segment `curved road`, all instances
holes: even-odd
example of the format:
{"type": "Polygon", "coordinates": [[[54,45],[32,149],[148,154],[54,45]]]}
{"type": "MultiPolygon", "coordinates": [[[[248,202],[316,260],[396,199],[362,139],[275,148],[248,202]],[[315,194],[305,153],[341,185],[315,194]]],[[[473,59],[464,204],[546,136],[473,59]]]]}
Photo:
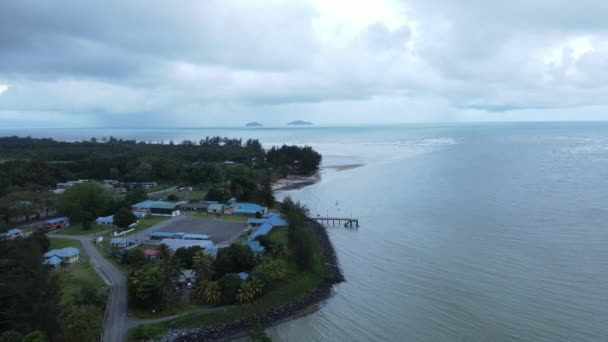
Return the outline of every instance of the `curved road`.
{"type": "MultiPolygon", "coordinates": [[[[120,342],[125,340],[127,330],[142,324],[155,323],[170,320],[185,314],[207,310],[210,308],[206,307],[189,312],[170,316],[151,319],[127,318],[127,297],[128,293],[127,280],[124,274],[101,254],[92,242],[95,237],[101,233],[77,236],[71,235],[62,235],[59,230],[55,233],[50,233],[46,235],[50,238],[55,238],[77,240],[82,244],[85,252],[89,255],[92,266],[110,288],[110,292],[106,308],[104,323],[104,333],[102,337],[102,342],[120,342]]],[[[164,228],[176,222],[187,219],[188,215],[180,215],[169,219],[139,232],[137,234],[147,234],[164,228]]],[[[228,244],[239,236],[241,232],[228,240],[228,244]]]]}
{"type": "Polygon", "coordinates": [[[110,288],[104,323],[104,333],[102,337],[102,341],[107,342],[119,342],[125,340],[125,323],[127,319],[127,281],[123,273],[110,262],[104,258],[91,241],[94,237],[89,235],[83,236],[78,236],[55,234],[49,234],[49,238],[56,238],[76,240],[80,241],[86,253],[89,255],[91,264],[95,270],[102,278],[110,288]]]}

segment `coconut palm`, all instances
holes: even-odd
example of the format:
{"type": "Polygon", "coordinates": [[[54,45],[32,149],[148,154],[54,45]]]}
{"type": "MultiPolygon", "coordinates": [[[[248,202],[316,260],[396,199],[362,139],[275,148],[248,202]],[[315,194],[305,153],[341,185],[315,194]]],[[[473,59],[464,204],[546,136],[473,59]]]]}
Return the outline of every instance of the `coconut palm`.
{"type": "Polygon", "coordinates": [[[250,281],[246,281],[242,283],[240,288],[239,288],[237,293],[236,298],[240,303],[246,303],[252,301],[255,296],[255,291],[250,281]]]}
{"type": "Polygon", "coordinates": [[[159,249],[159,258],[161,259],[165,259],[169,257],[170,257],[171,253],[169,247],[165,244],[164,243],[160,245],[158,251],[159,249]]]}
{"type": "Polygon", "coordinates": [[[259,267],[262,271],[266,272],[270,277],[270,278],[274,280],[281,279],[285,277],[285,271],[283,266],[280,262],[276,261],[269,261],[271,262],[266,262],[259,267]]]}
{"type": "Polygon", "coordinates": [[[212,278],[215,272],[214,265],[214,261],[213,257],[198,250],[193,257],[193,267],[196,272],[197,278],[197,282],[202,282],[200,281],[208,280],[212,278]]]}
{"type": "Polygon", "coordinates": [[[253,277],[248,281],[251,285],[252,289],[254,293],[254,296],[258,296],[262,294],[264,286],[262,282],[258,279],[253,277]]]}
{"type": "Polygon", "coordinates": [[[204,298],[207,303],[212,304],[216,304],[220,302],[221,296],[221,290],[220,285],[216,282],[208,282],[205,287],[204,294],[204,298]]]}
{"type": "Polygon", "coordinates": [[[280,259],[282,260],[287,258],[288,252],[286,245],[282,243],[278,243],[274,245],[273,245],[271,250],[270,251],[271,256],[276,259],[280,259]]]}

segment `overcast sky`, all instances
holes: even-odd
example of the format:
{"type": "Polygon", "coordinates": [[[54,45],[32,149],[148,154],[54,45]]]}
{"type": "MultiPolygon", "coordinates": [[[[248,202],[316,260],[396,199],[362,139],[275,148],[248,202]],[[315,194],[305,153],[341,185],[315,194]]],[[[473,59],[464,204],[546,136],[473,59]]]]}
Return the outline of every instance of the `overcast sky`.
{"type": "Polygon", "coordinates": [[[144,1],[21,0],[0,2],[0,127],[146,126],[165,127],[240,125],[252,120],[275,126],[298,118],[322,124],[421,122],[608,119],[608,0],[523,0],[501,1],[475,0],[409,0],[213,1],[144,1]]]}

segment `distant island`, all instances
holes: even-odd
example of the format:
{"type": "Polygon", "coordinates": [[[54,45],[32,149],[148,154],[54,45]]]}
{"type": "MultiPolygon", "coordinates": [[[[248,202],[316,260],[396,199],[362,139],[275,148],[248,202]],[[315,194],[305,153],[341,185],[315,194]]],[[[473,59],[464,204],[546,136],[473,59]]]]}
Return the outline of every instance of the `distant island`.
{"type": "Polygon", "coordinates": [[[247,127],[259,127],[264,126],[261,123],[257,122],[250,122],[245,125],[247,127]]]}
{"type": "Polygon", "coordinates": [[[299,126],[305,126],[314,125],[312,124],[314,123],[305,121],[297,120],[295,121],[289,122],[288,125],[299,126]]]}

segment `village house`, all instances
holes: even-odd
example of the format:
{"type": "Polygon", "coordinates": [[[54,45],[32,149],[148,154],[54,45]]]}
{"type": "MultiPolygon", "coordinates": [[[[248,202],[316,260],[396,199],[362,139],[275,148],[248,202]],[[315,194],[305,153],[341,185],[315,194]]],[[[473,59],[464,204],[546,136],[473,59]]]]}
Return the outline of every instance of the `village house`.
{"type": "Polygon", "coordinates": [[[155,260],[158,256],[160,252],[158,251],[160,250],[152,249],[145,249],[144,251],[144,255],[146,258],[146,260],[151,261],[155,260]]]}
{"type": "Polygon", "coordinates": [[[254,241],[250,241],[246,240],[241,243],[243,245],[249,247],[252,252],[256,254],[260,254],[264,252],[266,247],[262,246],[260,242],[256,240],[254,241]]]}
{"type": "Polygon", "coordinates": [[[50,250],[43,255],[45,259],[43,263],[54,267],[58,267],[62,265],[71,264],[79,260],[80,252],[79,248],[69,247],[64,247],[66,248],[50,250]]]}
{"type": "Polygon", "coordinates": [[[264,214],[267,212],[267,208],[254,203],[246,203],[234,202],[229,204],[225,210],[226,214],[249,215],[254,215],[257,213],[264,214]]]}
{"type": "Polygon", "coordinates": [[[203,202],[188,203],[184,203],[179,205],[180,210],[186,212],[207,212],[208,208],[210,204],[206,201],[201,201],[203,202]]]}
{"type": "Polygon", "coordinates": [[[102,217],[98,217],[95,222],[100,225],[113,225],[113,215],[109,215],[111,216],[102,217]]]}
{"type": "Polygon", "coordinates": [[[65,217],[57,217],[59,218],[50,219],[45,221],[44,226],[47,230],[52,230],[61,228],[68,227],[70,226],[70,222],[69,218],[65,217]]]}
{"type": "Polygon", "coordinates": [[[15,239],[19,237],[23,237],[24,236],[22,230],[17,228],[13,228],[4,233],[0,234],[0,238],[4,239],[11,240],[15,239]]]}
{"type": "Polygon", "coordinates": [[[212,203],[208,205],[207,211],[208,213],[213,214],[219,214],[223,213],[224,208],[223,204],[216,203],[212,203]]]}
{"type": "Polygon", "coordinates": [[[132,205],[131,208],[133,211],[142,212],[149,214],[153,216],[177,216],[181,214],[179,204],[170,202],[148,200],[132,205]]]}
{"type": "Polygon", "coordinates": [[[136,243],[126,238],[111,238],[110,243],[112,246],[120,248],[126,248],[136,243]]]}

